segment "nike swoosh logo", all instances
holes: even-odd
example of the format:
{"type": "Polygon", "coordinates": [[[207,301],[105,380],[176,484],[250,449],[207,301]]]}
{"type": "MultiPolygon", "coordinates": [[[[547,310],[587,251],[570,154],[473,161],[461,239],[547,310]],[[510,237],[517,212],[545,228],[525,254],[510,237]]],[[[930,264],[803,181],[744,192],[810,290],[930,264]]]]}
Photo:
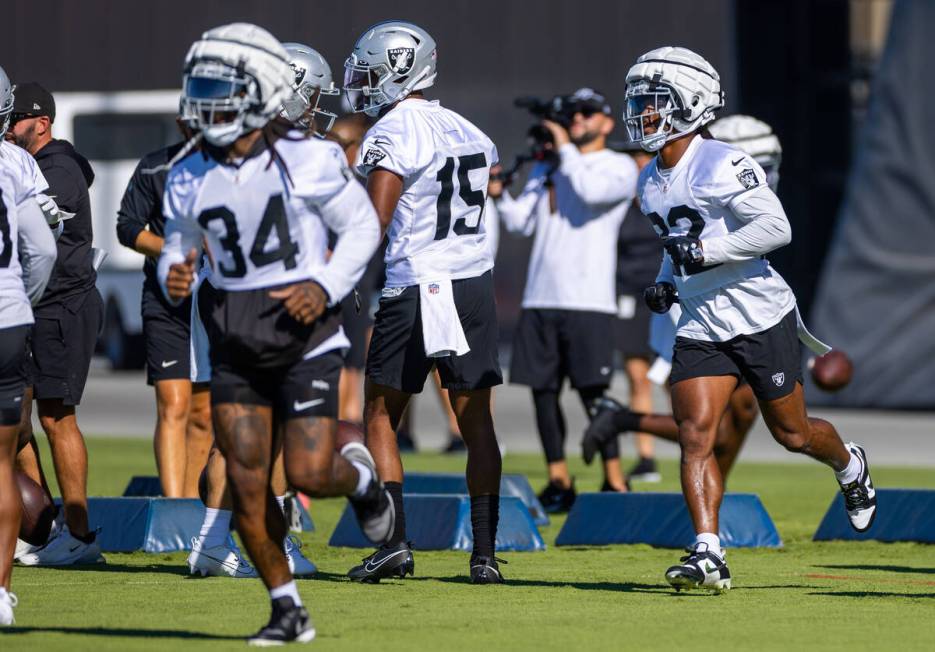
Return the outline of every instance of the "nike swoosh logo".
{"type": "Polygon", "coordinates": [[[177,364],[178,360],[174,360],[170,361],[165,361],[161,362],[162,368],[167,368],[177,364]]]}
{"type": "Polygon", "coordinates": [[[731,161],[732,165],[735,166],[739,165],[744,159],[743,156],[735,161],[731,161]]]}
{"type": "Polygon", "coordinates": [[[321,398],[303,402],[295,401],[293,407],[295,412],[300,412],[315,406],[323,404],[325,401],[325,399],[321,398]]]}
{"type": "Polygon", "coordinates": [[[71,553],[73,553],[76,551],[81,547],[80,544],[69,549],[70,554],[71,553]]]}
{"type": "Polygon", "coordinates": [[[372,564],[372,562],[368,560],[365,565],[365,571],[369,573],[370,572],[374,572],[384,565],[388,561],[396,556],[401,554],[405,554],[409,551],[404,550],[400,550],[386,557],[376,564],[372,564]]]}
{"type": "Polygon", "coordinates": [[[216,562],[222,566],[236,571],[241,566],[237,563],[229,561],[225,559],[220,559],[203,553],[199,553],[203,556],[216,562]]]}

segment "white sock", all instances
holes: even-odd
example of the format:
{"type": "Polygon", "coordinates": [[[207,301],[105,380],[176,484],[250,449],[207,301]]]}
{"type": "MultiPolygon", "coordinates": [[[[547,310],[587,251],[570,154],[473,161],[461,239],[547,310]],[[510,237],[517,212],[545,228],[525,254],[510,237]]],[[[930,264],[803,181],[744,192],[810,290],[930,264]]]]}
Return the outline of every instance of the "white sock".
{"type": "Polygon", "coordinates": [[[718,557],[723,557],[718,535],[716,534],[704,532],[706,533],[701,533],[696,536],[696,542],[706,544],[709,552],[715,553],[718,557]]]}
{"type": "Polygon", "coordinates": [[[861,462],[858,456],[852,453],[851,453],[848,465],[841,472],[835,472],[835,476],[840,484],[847,484],[853,482],[858,479],[861,471],[861,462]]]}
{"type": "Polygon", "coordinates": [[[229,510],[206,508],[204,519],[200,531],[200,536],[202,543],[202,548],[209,548],[224,544],[230,532],[230,524],[232,512],[229,510]]]}
{"type": "Polygon", "coordinates": [[[269,592],[272,601],[286,596],[291,597],[296,607],[301,607],[303,604],[297,590],[297,586],[294,580],[288,582],[288,583],[272,589],[269,592]]]}
{"type": "Polygon", "coordinates": [[[286,495],[281,495],[283,496],[276,496],[276,500],[278,504],[281,511],[285,514],[285,505],[286,495]]]}
{"type": "Polygon", "coordinates": [[[373,478],[373,474],[370,468],[361,462],[351,461],[352,466],[358,471],[359,477],[357,486],[352,495],[355,497],[359,497],[364,495],[369,485],[373,478]]]}

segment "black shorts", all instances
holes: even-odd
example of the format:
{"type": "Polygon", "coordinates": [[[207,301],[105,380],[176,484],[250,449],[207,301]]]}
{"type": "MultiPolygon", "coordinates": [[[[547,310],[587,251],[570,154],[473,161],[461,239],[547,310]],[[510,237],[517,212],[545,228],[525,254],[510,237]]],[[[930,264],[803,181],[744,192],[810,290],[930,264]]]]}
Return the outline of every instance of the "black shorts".
{"type": "Polygon", "coordinates": [[[34,388],[35,399],[62,399],[64,405],[75,406],[80,403],[103,318],[103,303],[97,288],[92,288],[89,292],[64,299],[61,303],[46,306],[36,314],[32,338],[32,353],[38,372],[34,388]]]}
{"type": "Polygon", "coordinates": [[[768,401],[784,397],[794,391],[796,383],[802,383],[801,348],[797,333],[797,321],[794,308],[774,326],[759,333],[739,336],[725,342],[713,342],[677,337],[674,350],[673,365],[669,381],[671,385],[684,380],[698,377],[732,375],[748,382],[759,400],[768,401]]]}
{"type": "Polygon", "coordinates": [[[191,298],[189,297],[178,306],[171,306],[158,290],[144,287],[141,306],[146,352],[147,382],[150,386],[159,381],[178,379],[190,380],[190,365],[191,298]]]}
{"type": "Polygon", "coordinates": [[[438,368],[443,387],[457,391],[491,388],[502,383],[498,346],[498,327],[491,271],[476,277],[451,281],[455,304],[470,351],[462,356],[428,358],[425,354],[420,309],[420,286],[405,287],[398,295],[381,297],[376,315],[366,363],[366,373],[372,382],[412,394],[421,392],[426,378],[434,365],[438,368]]]}
{"type": "Polygon", "coordinates": [[[25,366],[26,348],[27,339],[31,326],[27,324],[0,329],[0,426],[14,426],[20,422],[23,396],[26,386],[25,366]]]}
{"type": "Polygon", "coordinates": [[[618,312],[616,322],[616,348],[625,359],[635,357],[651,360],[656,356],[649,344],[651,312],[641,296],[635,295],[619,295],[618,300],[618,312]]]}
{"type": "Polygon", "coordinates": [[[609,387],[612,376],[614,315],[590,311],[555,309],[522,309],[514,335],[510,371],[510,383],[528,385],[531,389],[560,391],[566,376],[574,388],[597,387],[609,387]]]}
{"type": "Polygon", "coordinates": [[[344,366],[362,371],[365,367],[367,340],[367,333],[373,322],[369,313],[369,305],[363,303],[365,297],[352,292],[341,302],[342,320],[342,325],[351,345],[345,357],[344,366]],[[358,301],[361,302],[358,311],[358,301]]]}

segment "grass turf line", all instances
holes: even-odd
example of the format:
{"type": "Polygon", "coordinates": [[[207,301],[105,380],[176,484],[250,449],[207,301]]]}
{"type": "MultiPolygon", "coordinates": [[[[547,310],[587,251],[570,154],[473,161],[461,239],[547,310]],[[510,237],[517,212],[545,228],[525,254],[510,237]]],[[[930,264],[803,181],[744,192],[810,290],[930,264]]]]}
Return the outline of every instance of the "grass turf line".
{"type": "MultiPolygon", "coordinates": [[[[474,587],[466,581],[468,554],[456,552],[416,552],[416,577],[369,587],[349,583],[343,575],[366,551],[328,548],[327,540],[343,508],[344,500],[315,501],[312,512],[318,531],[303,536],[304,550],[320,568],[319,578],[299,581],[299,589],[318,629],[315,650],[471,650],[622,649],[659,650],[687,649],[830,650],[931,649],[935,638],[935,547],[914,544],[814,543],[809,540],[837,488],[832,475],[823,466],[744,463],[742,459],[730,481],[730,490],[759,493],[787,545],[783,550],[731,550],[728,555],[736,588],[721,597],[701,593],[675,594],[664,584],[663,571],[680,556],[677,551],[635,546],[559,549],[552,545],[564,519],[559,517],[541,531],[550,549],[543,553],[507,553],[506,586],[474,587]]],[[[243,649],[243,639],[268,619],[267,595],[259,581],[188,578],[184,553],[154,555],[108,554],[108,566],[65,570],[15,567],[12,588],[20,596],[16,628],[0,632],[0,650],[44,650],[243,649]]],[[[150,441],[89,438],[89,494],[119,495],[132,474],[155,474],[150,441]]],[[[878,487],[935,487],[931,470],[874,467],[874,480],[878,487]]],[[[536,489],[545,483],[542,461],[537,455],[506,455],[503,472],[527,474],[536,489]]],[[[407,470],[459,471],[465,458],[422,454],[405,457],[407,470]]],[[[596,491],[600,482],[596,466],[589,469],[571,459],[579,490],[596,491]]],[[[638,490],[678,490],[677,463],[662,462],[663,484],[637,486],[638,490]]],[[[52,469],[42,437],[43,458],[52,469]]]]}

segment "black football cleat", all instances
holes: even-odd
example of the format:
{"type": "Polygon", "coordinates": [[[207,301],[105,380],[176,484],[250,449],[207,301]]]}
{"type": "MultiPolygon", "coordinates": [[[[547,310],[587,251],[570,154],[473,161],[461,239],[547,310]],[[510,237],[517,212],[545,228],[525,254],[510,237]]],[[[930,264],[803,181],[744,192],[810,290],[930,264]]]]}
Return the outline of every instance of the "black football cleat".
{"type": "Polygon", "coordinates": [[[697,543],[685,550],[690,554],[681,558],[681,563],[671,567],[666,571],[666,578],[670,585],[678,591],[699,588],[710,590],[718,594],[731,589],[732,578],[724,557],[708,550],[707,544],[697,543]]]}
{"type": "Polygon", "coordinates": [[[304,607],[297,607],[291,598],[287,596],[272,601],[272,613],[268,624],[247,640],[249,645],[262,647],[283,645],[290,642],[303,643],[309,643],[315,638],[316,632],[307,611],[304,607]]]}
{"type": "Polygon", "coordinates": [[[869,467],[865,451],[862,447],[850,441],[846,446],[850,453],[858,458],[861,464],[861,470],[856,480],[848,484],[841,484],[841,490],[844,496],[845,505],[851,526],[858,532],[864,532],[870,528],[874,522],[877,503],[874,486],[869,473],[869,467]]]}
{"type": "Polygon", "coordinates": [[[590,465],[601,447],[607,442],[612,440],[618,436],[618,432],[614,422],[615,415],[621,411],[628,412],[629,408],[609,397],[601,397],[591,402],[588,407],[590,422],[583,436],[581,444],[582,448],[582,454],[585,464],[590,465]]]}
{"type": "Polygon", "coordinates": [[[570,488],[564,488],[554,482],[549,483],[538,496],[538,498],[546,513],[564,513],[570,510],[576,499],[576,492],[574,486],[574,481],[573,479],[570,488]]]}
{"type": "Polygon", "coordinates": [[[379,479],[374,460],[364,445],[357,442],[351,442],[343,446],[340,453],[345,459],[363,464],[370,468],[373,477],[364,495],[359,497],[347,496],[354,511],[362,532],[373,544],[382,544],[389,540],[393,533],[395,525],[395,507],[391,496],[379,479]]]}
{"type": "Polygon", "coordinates": [[[410,542],[402,542],[394,546],[386,545],[382,546],[369,556],[363,559],[363,563],[353,568],[348,572],[348,576],[351,580],[366,583],[379,583],[380,579],[395,577],[403,580],[407,574],[414,575],[414,560],[410,542]]]}
{"type": "Polygon", "coordinates": [[[470,562],[470,575],[472,584],[499,584],[504,582],[504,578],[500,572],[498,562],[506,565],[507,561],[493,557],[489,557],[476,555],[472,555],[470,562]]]}

